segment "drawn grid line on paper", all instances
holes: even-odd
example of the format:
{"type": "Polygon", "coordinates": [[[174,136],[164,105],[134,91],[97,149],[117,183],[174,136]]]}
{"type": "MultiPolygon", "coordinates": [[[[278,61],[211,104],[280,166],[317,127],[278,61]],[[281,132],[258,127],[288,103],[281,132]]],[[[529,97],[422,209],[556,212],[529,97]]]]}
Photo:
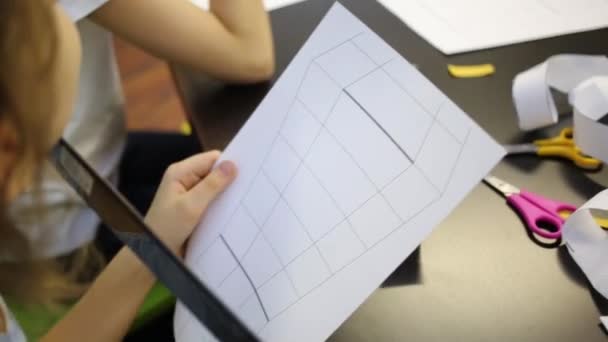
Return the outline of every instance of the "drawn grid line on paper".
{"type": "MultiPolygon", "coordinates": [[[[308,106],[299,96],[306,79],[309,75],[311,71],[311,66],[316,65],[330,78],[332,77],[316,60],[346,44],[362,34],[360,33],[346,40],[314,58],[308,65],[305,73],[299,85],[289,110],[283,118],[276,136],[268,150],[265,154],[262,162],[255,176],[248,187],[244,197],[250,192],[254,184],[259,177],[265,177],[275,188],[279,194],[277,199],[262,225],[254,221],[257,226],[258,230],[254,240],[258,238],[260,234],[263,234],[264,225],[268,222],[268,219],[276,209],[279,202],[283,200],[298,220],[310,238],[310,233],[296,212],[291,208],[289,203],[283,194],[292,182],[303,165],[312,173],[316,180],[332,200],[336,202],[336,206],[344,217],[328,231],[321,235],[317,241],[311,240],[313,243],[297,255],[289,263],[285,264],[281,263],[281,269],[277,271],[268,279],[257,287],[253,283],[246,269],[242,267],[238,258],[234,253],[227,242],[221,234],[220,237],[235,259],[249,280],[254,292],[236,306],[241,310],[251,297],[255,295],[268,321],[280,314],[303,298],[309,293],[320,286],[341,270],[354,262],[363,255],[365,255],[365,251],[351,260],[336,271],[332,271],[327,262],[323,257],[323,253],[318,248],[317,242],[323,239],[341,224],[348,221],[352,214],[360,209],[376,196],[382,196],[392,211],[396,210],[386,198],[383,191],[397,180],[401,176],[410,169],[410,166],[417,168],[416,163],[417,155],[413,158],[408,155],[404,150],[386,130],[365,108],[346,88],[347,87],[360,81],[370,74],[380,70],[388,74],[382,67],[391,61],[378,65],[376,62],[376,67],[362,75],[345,87],[340,86],[336,80],[332,80],[340,89],[338,94],[330,110],[326,115],[324,119],[320,121],[312,112],[308,106]],[[365,171],[353,157],[353,152],[349,151],[347,147],[342,145],[325,125],[343,94],[349,97],[358,106],[359,106],[377,128],[380,129],[405,156],[410,161],[411,165],[401,170],[391,181],[382,187],[375,186],[375,192],[368,198],[351,212],[347,213],[342,211],[336,200],[328,189],[324,187],[322,183],[311,167],[306,163],[306,159],[320,135],[324,132],[329,134],[352,160],[365,175],[369,178],[365,171]],[[259,295],[258,290],[276,277],[280,272],[285,272],[290,281],[292,287],[296,287],[286,269],[303,255],[308,252],[311,248],[316,248],[331,274],[320,283],[304,294],[300,294],[298,298],[273,316],[269,316],[259,295]],[[299,101],[302,104],[310,116],[321,124],[318,131],[303,156],[299,156],[286,137],[282,135],[283,129],[290,112],[299,101]],[[263,170],[269,155],[279,140],[283,140],[299,160],[298,166],[289,179],[286,186],[282,189],[277,189],[275,185],[267,174],[263,170]]],[[[437,189],[439,194],[422,208],[413,214],[406,220],[401,219],[400,224],[379,240],[373,244],[367,245],[357,234],[357,233],[349,223],[350,228],[359,239],[365,248],[365,250],[369,250],[405,225],[431,205],[441,198],[446,187],[442,189],[437,189]]],[[[429,136],[432,126],[440,124],[449,135],[453,134],[440,123],[437,119],[437,113],[431,114],[417,100],[414,96],[410,94],[391,77],[396,86],[417,102],[421,109],[431,116],[432,122],[431,127],[426,131],[422,144],[417,152],[421,150],[429,136]]],[[[450,183],[455,167],[460,159],[460,153],[459,153],[449,172],[448,180],[445,187],[450,183]]],[[[250,216],[249,209],[242,199],[239,204],[232,214],[233,216],[241,205],[250,216]]],[[[463,143],[457,141],[460,146],[459,152],[461,152],[468,139],[468,133],[463,143]]],[[[364,53],[373,62],[369,55],[356,44],[352,44],[364,53]]],[[[245,253],[246,256],[250,251],[253,241],[245,253]]],[[[433,183],[429,181],[429,185],[436,187],[433,183]]],[[[221,283],[230,276],[230,274],[223,279],[221,283]]],[[[226,225],[232,220],[228,218],[226,225]]],[[[422,175],[426,177],[423,171],[420,171],[422,175]]],[[[371,184],[376,184],[370,179],[371,184]]],[[[276,258],[276,251],[273,251],[276,258]]]]}
{"type": "Polygon", "coordinates": [[[414,160],[408,154],[394,139],[378,122],[347,90],[344,90],[344,93],[369,117],[377,127],[383,131],[383,132],[395,145],[403,154],[409,161],[413,163],[414,160]]]}
{"type": "MultiPolygon", "coordinates": [[[[369,246],[368,249],[374,248],[378,244],[388,238],[389,236],[398,231],[412,219],[414,218],[424,211],[434,203],[440,199],[436,197],[436,199],[426,205],[416,213],[408,220],[392,231],[386,236],[384,238],[373,245],[369,246]]],[[[315,287],[308,292],[302,295],[298,300],[287,307],[281,312],[277,316],[283,312],[287,310],[301,300],[307,295],[323,285],[325,282],[329,281],[331,277],[330,277],[315,287]]],[[[349,266],[359,259],[363,255],[360,255],[338,270],[333,273],[339,273],[343,269],[349,266]]],[[[468,135],[467,138],[468,140],[468,135]]]]}
{"type": "MultiPolygon", "coordinates": [[[[256,175],[248,185],[244,197],[248,194],[251,189],[253,185],[255,180],[262,169],[265,161],[270,153],[271,149],[267,150],[262,159],[260,166],[256,172],[256,175]]],[[[241,198],[238,205],[235,206],[235,208],[229,216],[225,223],[223,228],[225,229],[227,225],[238,210],[239,206],[243,205],[243,198],[241,198]]],[[[296,95],[300,90],[304,81],[304,78],[302,78],[299,83],[296,92],[296,95]]],[[[287,118],[287,114],[283,118],[278,131],[280,131],[284,124],[287,118]]],[[[305,73],[306,75],[312,63],[309,63],[306,68],[305,73]]],[[[204,254],[208,248],[202,250],[197,258],[204,254]]],[[[296,102],[296,98],[295,95],[290,108],[296,102]]],[[[363,34],[365,32],[359,32],[356,36],[363,34]]],[[[271,146],[274,145],[274,140],[271,146]]],[[[275,141],[277,138],[275,136],[275,141]]]]}
{"type": "MultiPolygon", "coordinates": [[[[361,172],[367,176],[371,183],[373,183],[370,176],[366,172],[359,164],[345,146],[340,143],[330,130],[326,127],[324,123],[320,123],[322,128],[326,130],[330,136],[332,136],[337,143],[352,159],[357,166],[361,171],[361,172]]],[[[348,213],[343,213],[345,217],[344,221],[342,221],[332,227],[332,230],[336,228],[340,224],[345,221],[348,221],[348,217],[358,210],[362,207],[373,198],[373,195],[364,201],[360,206],[356,208],[352,211],[348,213]]],[[[354,234],[364,247],[366,244],[356,231],[352,230],[354,234]]],[[[376,188],[378,194],[384,198],[380,190],[382,189],[376,188]]],[[[389,136],[383,128],[379,127],[387,136],[389,136]]],[[[393,207],[387,202],[393,212],[395,211],[393,207]]],[[[329,265],[325,259],[323,259],[326,265],[329,267],[329,265]]],[[[370,117],[377,126],[379,124],[370,117]]],[[[325,188],[326,193],[327,191],[331,197],[331,193],[325,188]]],[[[326,232],[323,236],[326,236],[330,232],[326,232]]],[[[393,139],[389,137],[393,143],[395,143],[393,139]]],[[[411,161],[406,154],[406,158],[411,161]]],[[[366,115],[370,115],[366,111],[366,115]]],[[[332,196],[332,200],[336,201],[332,196]]],[[[348,93],[346,94],[350,97],[348,93]]],[[[404,154],[406,153],[402,151],[404,154]]],[[[406,169],[410,167],[408,166],[406,169]]],[[[317,240],[321,240],[321,238],[317,240]]]]}
{"type": "MultiPolygon", "coordinates": [[[[261,171],[273,145],[277,138],[276,136],[275,139],[266,153],[265,153],[259,168],[256,172],[256,175],[249,184],[245,192],[245,196],[251,189],[253,185],[255,180],[261,171]]],[[[297,95],[300,91],[305,79],[305,77],[309,71],[311,66],[314,62],[309,62],[305,70],[304,75],[305,75],[299,82],[294,98],[290,107],[290,109],[297,100],[297,95]]],[[[324,51],[319,55],[322,55],[344,44],[361,35],[367,33],[364,31],[362,31],[339,43],[331,48],[324,51]]],[[[239,206],[243,204],[241,199],[239,203],[235,208],[229,217],[224,225],[224,229],[228,223],[237,211],[239,206]]],[[[285,115],[283,118],[278,131],[279,134],[286,120],[288,115],[285,115]]],[[[199,253],[199,257],[206,252],[206,248],[199,253]]]]}
{"type": "MultiPolygon", "coordinates": [[[[398,227],[392,231],[386,236],[384,238],[373,245],[368,247],[368,249],[374,248],[378,244],[387,239],[391,235],[398,231],[405,225],[441,198],[437,197],[431,202],[427,204],[421,209],[417,212],[408,220],[404,222],[398,227]]],[[[329,281],[331,277],[330,277],[312,289],[308,292],[300,296],[298,300],[287,307],[281,312],[276,315],[280,315],[283,312],[288,310],[292,306],[294,305],[316,289],[322,286],[325,282],[329,281]]],[[[354,263],[358,259],[363,255],[361,255],[351,261],[340,269],[333,273],[338,273],[343,269],[354,263]]],[[[464,146],[469,139],[470,129],[465,138],[464,146]]],[[[453,169],[449,178],[451,179],[453,175],[453,169]]]]}
{"type": "Polygon", "coordinates": [[[267,313],[265,308],[261,300],[258,292],[247,272],[245,270],[235,254],[234,253],[222,235],[220,235],[220,238],[223,243],[230,252],[232,256],[235,260],[239,268],[242,270],[250,284],[257,299],[268,322],[270,320],[267,313]]]}
{"type": "MultiPolygon", "coordinates": [[[[437,198],[431,202],[424,207],[424,208],[420,210],[415,214],[414,214],[410,220],[412,219],[427,208],[429,206],[439,199],[440,198],[437,198]]],[[[393,233],[401,228],[401,226],[406,225],[409,220],[405,222],[384,238],[385,239],[389,237],[389,235],[393,233]]],[[[310,249],[316,246],[317,245],[314,245],[309,247],[300,253],[300,255],[306,253],[310,249]]],[[[345,217],[344,221],[342,221],[335,226],[337,226],[345,221],[347,221],[350,215],[349,215],[345,217]]],[[[286,267],[290,265],[297,259],[299,255],[298,255],[294,260],[286,265],[284,266],[286,267]]],[[[470,129],[469,131],[465,137],[465,143],[468,139],[468,137],[470,133],[470,129]]],[[[353,261],[342,267],[346,267],[355,261],[356,259],[353,260],[353,261]]],[[[450,173],[450,179],[452,178],[454,169],[450,173]]],[[[383,188],[378,190],[380,192],[385,189],[388,185],[383,188]]],[[[368,247],[368,249],[372,248],[376,245],[375,244],[373,245],[368,247]]],[[[402,173],[408,170],[406,168],[402,173]]],[[[339,273],[339,269],[338,271],[332,273],[339,273]]],[[[276,272],[274,276],[280,272],[276,272]]],[[[301,296],[303,297],[307,294],[305,294],[301,296]]],[[[325,234],[325,235],[329,234],[329,232],[325,234]]],[[[318,288],[321,284],[317,286],[318,288]]],[[[376,244],[380,243],[380,241],[377,243],[376,244]]],[[[369,201],[371,198],[367,200],[369,201]]],[[[321,239],[323,238],[322,236],[321,239]]],[[[313,290],[309,291],[310,292],[313,290]]]]}

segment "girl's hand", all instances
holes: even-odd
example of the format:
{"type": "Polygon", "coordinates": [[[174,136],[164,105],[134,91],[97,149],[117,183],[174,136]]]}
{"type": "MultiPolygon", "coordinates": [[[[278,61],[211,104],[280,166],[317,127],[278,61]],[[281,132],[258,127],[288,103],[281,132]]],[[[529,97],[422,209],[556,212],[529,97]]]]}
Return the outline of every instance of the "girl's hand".
{"type": "Polygon", "coordinates": [[[156,234],[178,255],[183,255],[183,246],[200,220],[210,204],[233,180],[237,173],[235,165],[231,162],[225,160],[215,169],[211,170],[220,154],[217,150],[205,153],[198,154],[182,161],[171,165],[166,171],[145,219],[156,234]]]}

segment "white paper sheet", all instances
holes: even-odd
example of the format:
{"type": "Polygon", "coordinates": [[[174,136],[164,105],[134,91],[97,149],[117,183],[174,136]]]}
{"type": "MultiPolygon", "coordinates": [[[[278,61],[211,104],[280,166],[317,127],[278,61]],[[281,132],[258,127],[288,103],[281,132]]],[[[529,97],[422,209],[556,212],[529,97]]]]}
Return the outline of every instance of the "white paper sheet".
{"type": "Polygon", "coordinates": [[[608,298],[608,232],[600,227],[594,220],[589,210],[591,208],[608,210],[608,190],[604,190],[591,199],[570,216],[563,227],[563,238],[568,248],[570,254],[585,274],[594,288],[605,297],[608,298]]]}
{"type": "Polygon", "coordinates": [[[460,0],[378,0],[385,6],[431,44],[446,54],[452,54],[489,48],[600,28],[608,26],[608,2],[600,0],[460,0]]]}
{"type": "MultiPolygon", "coordinates": [[[[300,2],[304,1],[306,0],[264,0],[264,3],[267,10],[273,10],[300,2]]],[[[202,8],[207,9],[209,8],[209,0],[192,0],[190,1],[202,8]]]]}
{"type": "MultiPolygon", "coordinates": [[[[234,160],[239,168],[239,178],[212,206],[190,241],[186,262],[203,281],[254,331],[265,341],[323,341],[363,302],[504,155],[504,150],[463,112],[395,51],[340,5],[335,4],[225,152],[222,158],[234,160]]],[[[178,306],[174,324],[177,342],[200,341],[208,333],[182,306],[178,306]]]]}
{"type": "Polygon", "coordinates": [[[608,58],[600,56],[564,54],[550,57],[548,60],[521,73],[516,76],[513,83],[513,99],[517,112],[519,125],[522,130],[531,130],[551,125],[557,123],[559,118],[554,99],[551,94],[551,87],[569,95],[569,103],[573,106],[574,124],[574,138],[576,143],[585,153],[608,163],[608,126],[598,121],[608,113],[608,58]]]}

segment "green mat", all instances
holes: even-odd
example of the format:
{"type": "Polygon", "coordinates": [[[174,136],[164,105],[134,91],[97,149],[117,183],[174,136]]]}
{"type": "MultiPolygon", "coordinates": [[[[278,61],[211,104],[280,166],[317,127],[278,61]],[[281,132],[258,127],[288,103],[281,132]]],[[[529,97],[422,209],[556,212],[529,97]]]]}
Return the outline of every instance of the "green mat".
{"type": "MultiPolygon", "coordinates": [[[[67,305],[51,310],[42,307],[22,306],[8,298],[6,300],[7,304],[29,340],[34,341],[38,340],[57,322],[69,311],[72,305],[67,305]]],[[[148,322],[159,316],[171,308],[175,304],[175,299],[171,292],[161,284],[157,283],[150,291],[141,307],[137,316],[131,328],[131,332],[144,326],[148,322]]]]}

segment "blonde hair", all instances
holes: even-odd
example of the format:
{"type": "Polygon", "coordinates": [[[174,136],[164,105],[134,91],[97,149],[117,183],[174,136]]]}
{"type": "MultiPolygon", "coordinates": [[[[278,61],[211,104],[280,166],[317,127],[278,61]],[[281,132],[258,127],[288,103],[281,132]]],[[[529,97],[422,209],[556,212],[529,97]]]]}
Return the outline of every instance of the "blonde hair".
{"type": "MultiPolygon", "coordinates": [[[[39,184],[42,165],[46,159],[49,138],[47,134],[49,121],[48,114],[54,104],[54,90],[51,84],[52,71],[56,58],[58,38],[53,18],[54,0],[0,0],[0,65],[2,69],[0,73],[0,119],[9,121],[15,128],[16,132],[18,153],[16,162],[12,165],[7,178],[0,181],[0,251],[2,256],[11,256],[10,260],[0,260],[0,294],[13,297],[27,303],[41,303],[48,304],[75,297],[82,293],[84,285],[80,278],[80,270],[89,268],[88,260],[96,253],[90,248],[79,250],[70,257],[56,260],[41,260],[32,257],[33,253],[27,239],[11,220],[8,210],[9,186],[12,177],[25,166],[36,171],[33,190],[36,194],[36,184],[39,184]]],[[[37,214],[42,220],[44,213],[39,202],[37,214]]]]}

